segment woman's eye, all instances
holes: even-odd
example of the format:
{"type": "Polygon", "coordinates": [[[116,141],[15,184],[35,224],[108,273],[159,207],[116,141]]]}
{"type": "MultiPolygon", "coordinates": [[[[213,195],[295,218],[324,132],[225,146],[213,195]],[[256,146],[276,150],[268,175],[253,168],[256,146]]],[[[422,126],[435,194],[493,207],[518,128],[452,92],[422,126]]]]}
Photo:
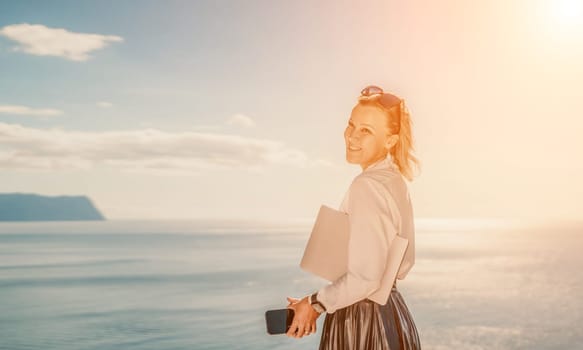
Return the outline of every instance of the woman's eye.
{"type": "Polygon", "coordinates": [[[366,133],[370,133],[370,130],[366,129],[362,129],[363,132],[366,133]]]}

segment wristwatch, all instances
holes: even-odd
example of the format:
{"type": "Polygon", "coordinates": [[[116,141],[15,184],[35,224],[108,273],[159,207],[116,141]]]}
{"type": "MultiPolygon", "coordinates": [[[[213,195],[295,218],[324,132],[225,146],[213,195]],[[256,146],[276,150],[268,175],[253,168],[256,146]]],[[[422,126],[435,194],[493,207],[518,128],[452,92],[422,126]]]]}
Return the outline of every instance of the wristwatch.
{"type": "Polygon", "coordinates": [[[316,312],[321,313],[325,311],[326,311],[326,309],[323,304],[319,301],[318,302],[317,296],[318,292],[314,292],[316,293],[311,294],[309,298],[309,301],[311,305],[316,311],[316,312]]]}

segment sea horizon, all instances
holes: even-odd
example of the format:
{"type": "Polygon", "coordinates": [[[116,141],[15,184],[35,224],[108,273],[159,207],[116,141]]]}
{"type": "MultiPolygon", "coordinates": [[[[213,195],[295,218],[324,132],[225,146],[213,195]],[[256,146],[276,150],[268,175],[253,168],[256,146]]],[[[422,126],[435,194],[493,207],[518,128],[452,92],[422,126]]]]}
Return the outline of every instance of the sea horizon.
{"type": "MultiPolygon", "coordinates": [[[[110,220],[90,222],[0,222],[0,349],[276,349],[317,348],[324,316],[319,318],[317,333],[301,339],[266,334],[264,315],[265,310],[286,307],[286,296],[300,297],[328,283],[301,270],[299,263],[311,226],[259,225],[238,226],[225,223],[213,226],[196,220],[110,220]]],[[[492,225],[479,226],[476,221],[425,221],[417,219],[416,262],[408,276],[396,282],[414,318],[424,349],[572,349],[583,341],[583,333],[575,325],[583,320],[583,303],[578,300],[583,293],[583,279],[577,271],[583,260],[577,249],[583,239],[583,225],[566,224],[559,226],[524,227],[492,225]]]]}

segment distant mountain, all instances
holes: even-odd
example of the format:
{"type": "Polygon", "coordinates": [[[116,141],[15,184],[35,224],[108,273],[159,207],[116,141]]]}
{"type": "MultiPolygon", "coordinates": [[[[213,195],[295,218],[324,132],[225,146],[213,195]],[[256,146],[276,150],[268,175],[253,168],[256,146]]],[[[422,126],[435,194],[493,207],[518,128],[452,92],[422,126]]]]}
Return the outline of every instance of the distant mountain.
{"type": "Polygon", "coordinates": [[[44,196],[35,194],[17,193],[0,193],[0,221],[37,221],[92,220],[105,220],[105,217],[97,210],[88,197],[84,196],[44,196]]]}

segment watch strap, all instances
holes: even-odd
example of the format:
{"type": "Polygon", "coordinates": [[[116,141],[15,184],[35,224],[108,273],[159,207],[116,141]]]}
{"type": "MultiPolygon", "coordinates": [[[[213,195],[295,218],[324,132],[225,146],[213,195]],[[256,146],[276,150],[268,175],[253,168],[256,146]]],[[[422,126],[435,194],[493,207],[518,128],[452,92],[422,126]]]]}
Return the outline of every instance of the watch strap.
{"type": "Polygon", "coordinates": [[[314,292],[316,293],[311,294],[309,299],[310,303],[314,308],[316,311],[320,313],[326,311],[326,309],[323,304],[319,301],[318,302],[317,296],[318,292],[314,292]]]}

